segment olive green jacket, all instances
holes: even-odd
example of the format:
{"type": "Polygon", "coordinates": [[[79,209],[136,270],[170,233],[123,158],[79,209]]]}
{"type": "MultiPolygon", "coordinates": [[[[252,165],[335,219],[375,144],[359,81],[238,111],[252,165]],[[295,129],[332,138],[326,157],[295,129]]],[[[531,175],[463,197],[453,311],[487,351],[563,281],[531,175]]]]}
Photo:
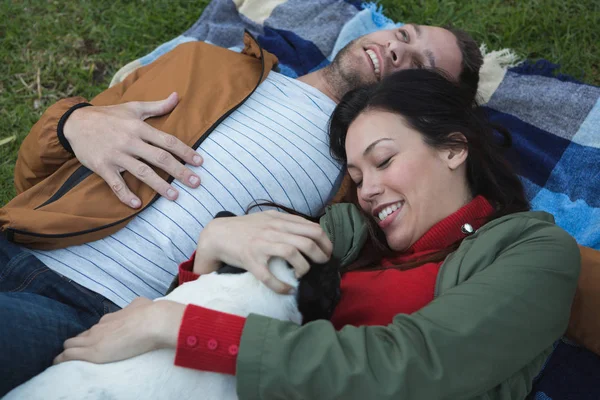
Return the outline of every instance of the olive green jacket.
{"type": "MultiPolygon", "coordinates": [[[[255,315],[248,318],[243,331],[237,363],[237,391],[240,399],[345,399],[400,399],[404,400],[467,399],[524,399],[531,389],[532,381],[551,352],[553,342],[565,332],[580,269],[580,254],[576,242],[553,222],[553,218],[545,212],[525,212],[502,217],[487,224],[463,241],[459,248],[444,261],[437,280],[434,301],[411,315],[398,314],[388,326],[346,327],[337,332],[328,321],[317,321],[303,326],[255,315]]],[[[321,224],[334,243],[334,254],[348,264],[355,259],[366,238],[366,226],[356,208],[347,203],[329,206],[321,224]]]]}

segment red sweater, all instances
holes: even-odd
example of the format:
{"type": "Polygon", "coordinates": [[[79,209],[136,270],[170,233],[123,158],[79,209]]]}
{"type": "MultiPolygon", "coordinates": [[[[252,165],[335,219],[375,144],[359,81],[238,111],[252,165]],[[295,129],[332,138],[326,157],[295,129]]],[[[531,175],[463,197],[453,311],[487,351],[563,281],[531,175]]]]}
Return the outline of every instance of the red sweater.
{"type": "MultiPolygon", "coordinates": [[[[345,325],[388,325],[395,315],[403,313],[407,314],[415,312],[433,300],[436,280],[442,262],[424,264],[418,267],[404,271],[393,269],[374,271],[357,271],[344,274],[341,283],[341,299],[335,311],[331,321],[338,331],[345,325]]],[[[245,318],[207,309],[199,306],[190,305],[186,307],[179,333],[175,364],[179,366],[222,373],[235,374],[237,355],[245,320],[245,318]]],[[[474,230],[478,229],[494,210],[486,199],[478,195],[473,201],[435,225],[406,251],[392,259],[386,259],[381,262],[384,267],[412,260],[446,248],[467,236],[461,229],[464,224],[470,224],[474,230]]],[[[192,271],[194,260],[194,254],[191,259],[182,263],[179,267],[180,284],[199,278],[192,271]]]]}

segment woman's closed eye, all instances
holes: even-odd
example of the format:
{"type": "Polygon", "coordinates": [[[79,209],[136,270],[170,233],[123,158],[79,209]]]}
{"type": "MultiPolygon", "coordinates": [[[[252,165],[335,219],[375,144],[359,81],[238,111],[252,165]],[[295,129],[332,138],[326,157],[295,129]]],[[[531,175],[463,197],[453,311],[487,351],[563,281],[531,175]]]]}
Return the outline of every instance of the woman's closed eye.
{"type": "Polygon", "coordinates": [[[362,173],[361,176],[357,176],[358,174],[359,173],[350,172],[349,170],[349,174],[350,178],[356,187],[360,187],[362,184],[362,173]]]}
{"type": "MultiPolygon", "coordinates": [[[[386,158],[379,162],[375,164],[377,169],[384,169],[388,167],[391,163],[393,161],[393,157],[391,156],[387,158],[386,158]]],[[[353,177],[351,174],[350,177],[358,189],[362,186],[362,178],[357,177],[353,177]]]]}
{"type": "Polygon", "coordinates": [[[378,163],[377,166],[378,169],[382,169],[388,167],[392,160],[392,157],[390,157],[378,163]]]}

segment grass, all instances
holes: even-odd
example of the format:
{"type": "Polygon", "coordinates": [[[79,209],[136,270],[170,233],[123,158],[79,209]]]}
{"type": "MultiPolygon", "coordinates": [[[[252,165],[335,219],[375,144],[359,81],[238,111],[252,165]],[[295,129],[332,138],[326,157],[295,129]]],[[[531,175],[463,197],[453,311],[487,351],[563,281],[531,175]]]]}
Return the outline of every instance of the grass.
{"type": "MultiPolygon", "coordinates": [[[[112,76],[121,66],[153,50],[157,45],[178,35],[191,26],[209,1],[173,0],[130,1],[122,0],[82,0],[75,2],[40,0],[0,0],[0,141],[16,135],[16,140],[0,146],[0,205],[6,204],[14,195],[12,176],[18,148],[23,139],[45,109],[60,98],[76,95],[91,98],[106,88],[112,76]]],[[[600,33],[600,3],[596,0],[530,0],[524,1],[496,0],[432,1],[381,0],[387,15],[399,21],[438,25],[450,23],[467,30],[479,41],[486,43],[490,49],[509,47],[515,49],[522,57],[547,59],[562,64],[561,72],[572,75],[590,84],[600,85],[600,33]]]]}

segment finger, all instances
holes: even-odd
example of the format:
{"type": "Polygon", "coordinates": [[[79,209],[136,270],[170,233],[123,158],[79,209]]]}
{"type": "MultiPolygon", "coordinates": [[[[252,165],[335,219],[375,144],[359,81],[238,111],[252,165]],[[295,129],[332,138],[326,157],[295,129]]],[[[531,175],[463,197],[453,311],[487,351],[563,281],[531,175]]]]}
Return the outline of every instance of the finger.
{"type": "Polygon", "coordinates": [[[297,249],[306,257],[307,257],[312,261],[316,263],[324,263],[328,261],[331,256],[323,250],[316,241],[308,237],[284,233],[278,233],[276,241],[290,245],[297,249]]]}
{"type": "Polygon", "coordinates": [[[202,164],[203,160],[202,156],[195,151],[176,137],[161,131],[147,124],[147,129],[142,130],[140,133],[143,140],[156,146],[164,149],[177,156],[187,163],[192,165],[199,166],[202,164]]]}
{"type": "Polygon", "coordinates": [[[76,360],[91,361],[93,362],[93,351],[89,348],[69,348],[60,354],[53,360],[53,364],[58,364],[63,362],[76,360]]]}
{"type": "Polygon", "coordinates": [[[177,93],[173,92],[165,99],[157,101],[148,101],[130,102],[131,105],[135,110],[139,117],[143,120],[151,117],[163,115],[172,111],[179,102],[179,98],[177,93]]]}
{"type": "Polygon", "coordinates": [[[303,217],[296,215],[291,214],[284,212],[273,210],[267,210],[269,211],[264,211],[264,215],[265,214],[273,218],[298,223],[309,225],[314,225],[315,223],[303,217]]]}
{"type": "Polygon", "coordinates": [[[89,329],[83,332],[76,336],[86,336],[90,335],[91,331],[91,329],[89,329]]]}
{"type": "MultiPolygon", "coordinates": [[[[187,163],[197,166],[202,164],[202,157],[190,147],[185,144],[174,136],[163,132],[155,128],[148,124],[144,124],[145,129],[140,130],[140,134],[143,139],[148,142],[165,149],[178,156],[187,163]]],[[[141,120],[145,120],[149,117],[163,115],[173,110],[178,101],[177,93],[173,92],[167,99],[153,102],[133,102],[127,103],[141,120]]]]}
{"type": "Polygon", "coordinates": [[[55,357],[52,363],[54,365],[60,364],[61,363],[65,361],[66,361],[65,356],[64,350],[63,352],[59,354],[59,355],[55,357]]]}
{"type": "Polygon", "coordinates": [[[281,218],[275,218],[271,224],[271,228],[275,231],[286,233],[307,238],[314,242],[318,247],[322,253],[326,255],[326,259],[322,259],[316,252],[308,248],[304,249],[309,252],[304,254],[308,255],[312,254],[318,257],[317,259],[310,258],[317,262],[324,262],[328,260],[332,252],[333,248],[331,241],[320,225],[309,221],[309,223],[300,223],[295,220],[288,220],[281,218]]]}
{"type": "Polygon", "coordinates": [[[154,146],[146,143],[143,143],[134,150],[134,155],[148,162],[165,171],[179,181],[188,186],[194,188],[200,186],[200,177],[194,173],[173,157],[173,155],[166,150],[154,146]]]}
{"type": "Polygon", "coordinates": [[[293,289],[292,287],[277,279],[269,270],[266,265],[261,266],[257,266],[254,268],[252,268],[252,272],[255,277],[269,288],[274,291],[281,294],[289,294],[293,289]]]}
{"type": "Polygon", "coordinates": [[[104,169],[98,171],[98,175],[109,185],[113,192],[119,199],[123,203],[135,209],[141,207],[141,200],[137,196],[132,193],[128,187],[120,174],[113,170],[104,169]]]}
{"type": "Polygon", "coordinates": [[[175,200],[178,196],[178,191],[163,179],[148,165],[132,157],[125,157],[121,160],[119,160],[119,164],[137,178],[149,186],[158,193],[171,200],[175,200]]]}
{"type": "Polygon", "coordinates": [[[87,347],[95,343],[95,342],[92,337],[88,334],[88,335],[81,336],[77,336],[69,339],[64,342],[63,346],[65,350],[70,348],[81,347],[87,347]]]}
{"type": "Polygon", "coordinates": [[[285,259],[292,267],[295,271],[296,278],[300,278],[309,271],[310,267],[309,263],[296,247],[286,244],[278,244],[274,245],[270,244],[270,251],[271,255],[285,259]]]}

